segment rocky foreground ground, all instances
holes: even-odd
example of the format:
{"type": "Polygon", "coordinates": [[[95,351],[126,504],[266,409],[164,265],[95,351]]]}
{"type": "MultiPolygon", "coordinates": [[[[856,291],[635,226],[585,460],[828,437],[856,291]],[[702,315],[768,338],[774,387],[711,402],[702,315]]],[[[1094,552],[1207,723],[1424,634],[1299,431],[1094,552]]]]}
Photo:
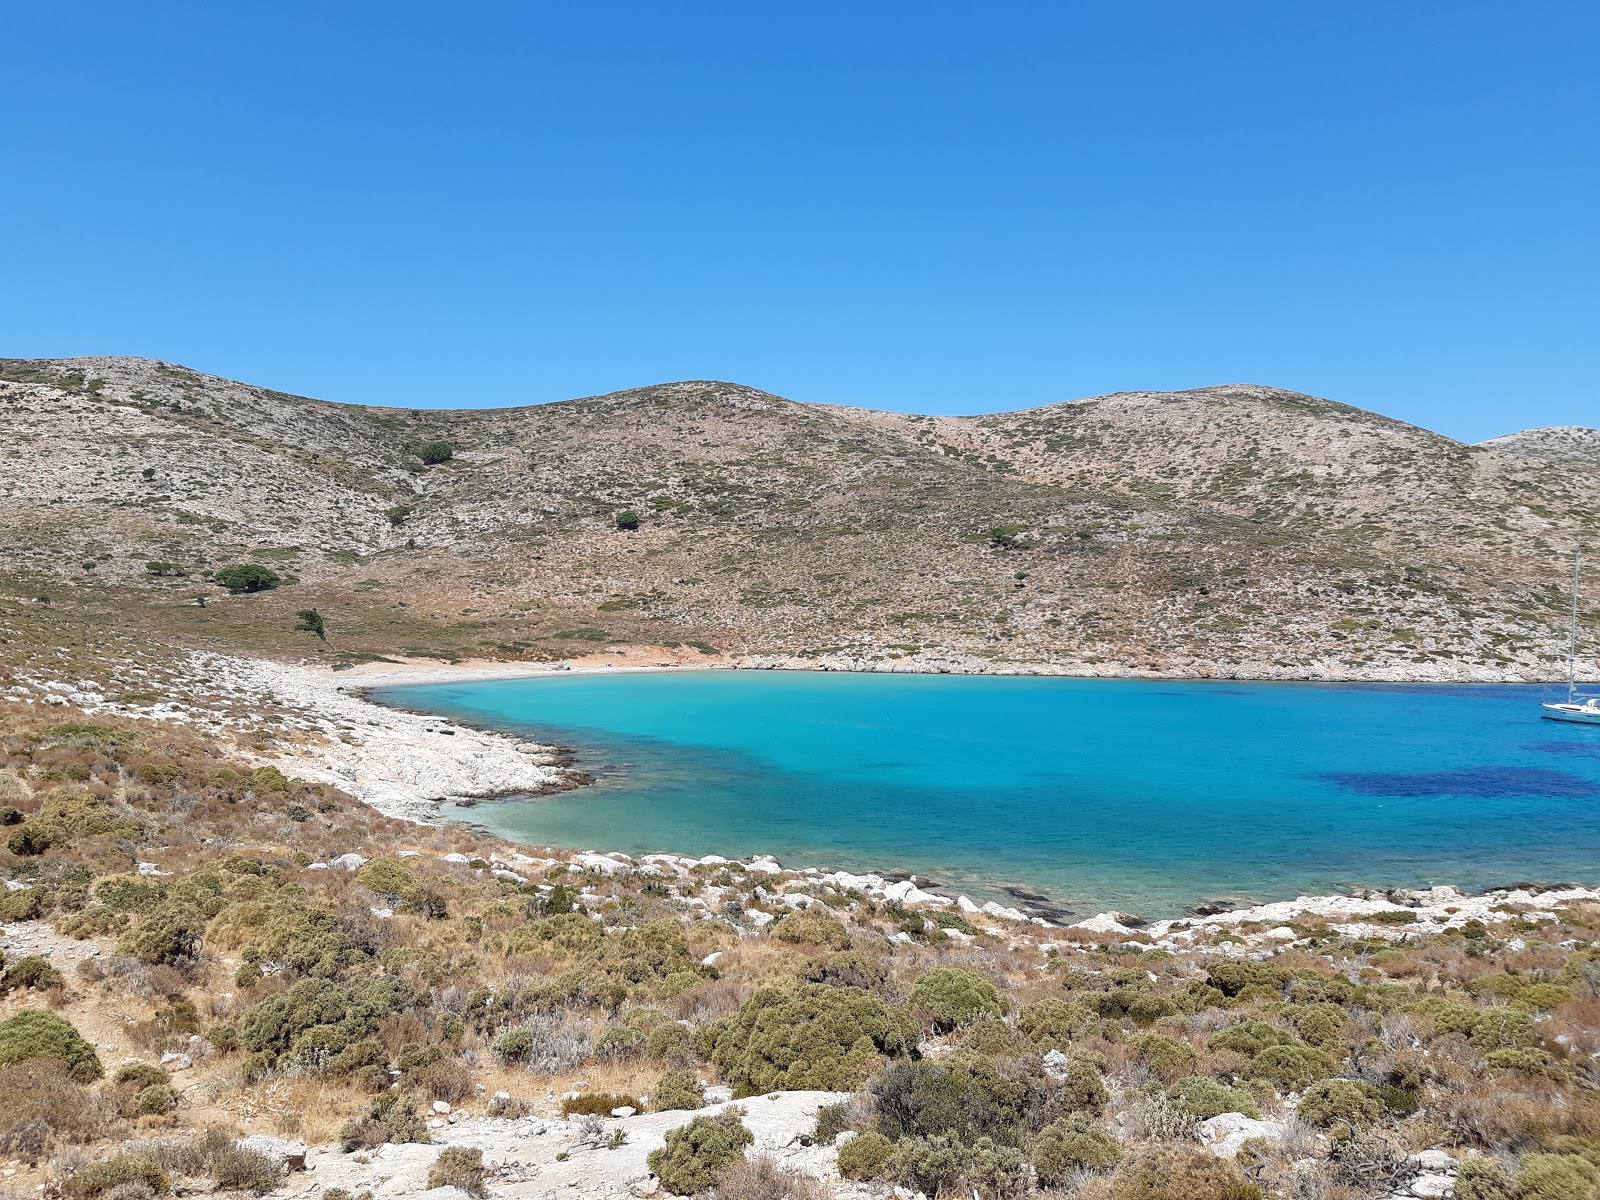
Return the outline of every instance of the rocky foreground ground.
{"type": "Polygon", "coordinates": [[[1087,1200],[1222,1200],[1457,1196],[1461,1200],[1584,1200],[1600,1178],[1600,890],[1525,886],[1470,897],[1450,888],[1317,897],[1156,922],[1110,912],[1071,925],[882,875],[790,869],[778,862],[517,847],[429,817],[432,791],[494,789],[518,770],[547,783],[560,766],[507,740],[368,705],[336,682],[205,658],[189,667],[215,684],[171,712],[129,711],[90,685],[14,683],[0,707],[0,814],[5,970],[0,976],[0,1176],[11,1193],[130,1200],[203,1191],[330,1197],[694,1195],[777,1198],[1068,1195],[1087,1200]]]}

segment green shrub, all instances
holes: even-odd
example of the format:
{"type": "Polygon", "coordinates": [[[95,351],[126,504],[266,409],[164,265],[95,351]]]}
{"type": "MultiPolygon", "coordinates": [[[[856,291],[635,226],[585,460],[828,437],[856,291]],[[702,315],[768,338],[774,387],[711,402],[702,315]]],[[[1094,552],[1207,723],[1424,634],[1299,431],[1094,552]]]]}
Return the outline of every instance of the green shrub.
{"type": "Polygon", "coordinates": [[[201,941],[200,932],[189,918],[165,907],[143,916],[137,924],[119,938],[116,949],[118,957],[132,958],[150,965],[174,964],[195,958],[199,952],[201,941]]]}
{"type": "Polygon", "coordinates": [[[1114,1166],[1121,1159],[1121,1149],[1117,1141],[1106,1131],[1081,1115],[1072,1115],[1053,1122],[1041,1131],[1033,1146],[1031,1157],[1040,1181],[1049,1187],[1063,1183],[1075,1172],[1084,1169],[1104,1169],[1114,1166]]]}
{"type": "Polygon", "coordinates": [[[1303,1040],[1313,1046],[1322,1047],[1334,1044],[1348,1017],[1347,1011],[1339,1005],[1331,1003],[1312,1003],[1290,1006],[1284,1010],[1284,1015],[1290,1019],[1303,1040]]]}
{"type": "Polygon", "coordinates": [[[1002,1058],[1019,1056],[1028,1052],[1029,1045],[1020,1034],[1003,1020],[985,1016],[973,1022],[964,1033],[961,1043],[964,1048],[983,1055],[1002,1058]]]}
{"type": "Polygon", "coordinates": [[[415,452],[418,459],[425,465],[437,465],[449,461],[453,458],[455,450],[454,444],[447,440],[434,440],[418,445],[415,452]]]}
{"type": "Polygon", "coordinates": [[[428,1188],[455,1187],[473,1197],[485,1197],[489,1194],[486,1184],[482,1149],[461,1146],[450,1146],[443,1149],[430,1169],[427,1181],[428,1188]]]}
{"type": "Polygon", "coordinates": [[[868,1130],[858,1134],[838,1149],[837,1166],[840,1174],[845,1178],[855,1180],[866,1180],[878,1177],[892,1154],[895,1145],[886,1136],[874,1130],[868,1130]]]}
{"type": "Polygon", "coordinates": [[[135,1085],[140,1088],[168,1084],[169,1078],[168,1073],[159,1067],[148,1063],[137,1062],[125,1064],[118,1068],[113,1078],[114,1083],[120,1085],[135,1085]]]}
{"type": "Polygon", "coordinates": [[[806,984],[792,991],[762,988],[733,1015],[701,1030],[701,1050],[720,1067],[741,1096],[777,1090],[849,1090],[861,1085],[882,1056],[893,1058],[909,1056],[917,1044],[917,1025],[904,1010],[891,1009],[879,996],[853,989],[806,984]]]}
{"type": "Polygon", "coordinates": [[[631,1025],[624,1024],[608,1028],[595,1044],[595,1056],[604,1061],[624,1061],[637,1058],[643,1054],[648,1038],[642,1031],[631,1025]]]}
{"type": "Polygon", "coordinates": [[[133,1107],[136,1116],[158,1115],[166,1113],[175,1107],[178,1099],[175,1091],[168,1084],[157,1084],[143,1088],[138,1092],[133,1107]]]}
{"type": "Polygon", "coordinates": [[[694,1043],[694,1034],[691,1029],[675,1021],[669,1021],[658,1026],[649,1032],[645,1045],[645,1053],[649,1058],[676,1066],[685,1066],[695,1061],[697,1056],[694,1043]]]}
{"type": "Polygon", "coordinates": [[[167,889],[162,883],[142,879],[136,876],[124,875],[102,878],[96,881],[92,890],[95,900],[109,910],[116,913],[147,913],[159,906],[166,899],[167,889]]]}
{"type": "Polygon", "coordinates": [[[1519,1200],[1592,1200],[1600,1191],[1600,1168],[1577,1154],[1531,1153],[1521,1160],[1516,1178],[1519,1200]]]}
{"type": "Polygon", "coordinates": [[[1147,1032],[1135,1035],[1128,1040],[1128,1046],[1164,1080],[1171,1080],[1190,1073],[1198,1060],[1198,1054],[1192,1046],[1161,1034],[1147,1032]]]}
{"type": "Polygon", "coordinates": [[[169,1186],[168,1176],[156,1164],[145,1157],[135,1154],[123,1154],[87,1164],[70,1175],[62,1186],[63,1194],[72,1197],[95,1197],[127,1184],[142,1184],[155,1194],[165,1193],[169,1186]]]}
{"type": "Polygon", "coordinates": [[[693,1110],[703,1107],[705,1094],[692,1073],[681,1070],[669,1070],[661,1075],[650,1094],[650,1104],[652,1111],[693,1110]]]}
{"type": "Polygon", "coordinates": [[[1019,1150],[984,1136],[969,1144],[940,1135],[925,1138],[911,1137],[898,1141],[882,1170],[885,1178],[930,1195],[937,1195],[959,1185],[977,1192],[1000,1196],[1018,1193],[1027,1185],[1027,1164],[1019,1150]]]}
{"type": "Polygon", "coordinates": [[[62,1064],[68,1077],[79,1082],[89,1082],[99,1078],[104,1072],[93,1046],[69,1023],[50,1011],[41,1009],[27,1009],[0,1023],[0,1066],[41,1058],[52,1059],[62,1064]]]}
{"type": "Polygon", "coordinates": [[[625,510],[616,514],[615,519],[616,528],[625,531],[635,531],[640,528],[641,518],[637,512],[630,510],[625,510]]]}
{"type": "Polygon", "coordinates": [[[981,1136],[1005,1143],[1016,1143],[1028,1129],[1041,1127],[1052,1098],[1042,1074],[1035,1074],[1032,1065],[1017,1061],[997,1061],[964,1052],[941,1061],[890,1062],[868,1088],[876,1104],[875,1128],[892,1139],[949,1135],[968,1144],[981,1136]]]}
{"type": "MultiPolygon", "coordinates": [[[[263,1196],[277,1187],[282,1179],[283,1169],[280,1163],[265,1153],[249,1149],[228,1138],[226,1144],[209,1149],[207,1172],[219,1191],[244,1191],[263,1196]]],[[[214,1131],[206,1137],[207,1143],[216,1140],[214,1131]]]]}
{"type": "Polygon", "coordinates": [[[1416,912],[1409,910],[1388,910],[1366,915],[1358,919],[1363,922],[1395,925],[1416,923],[1420,918],[1416,912]]]}
{"type": "Polygon", "coordinates": [[[853,987],[869,990],[880,988],[887,980],[887,971],[883,963],[869,954],[854,950],[841,950],[826,955],[810,963],[806,969],[805,977],[808,981],[839,987],[853,987]]]}
{"type": "Polygon", "coordinates": [[[835,950],[847,950],[851,944],[850,935],[843,925],[820,905],[812,905],[806,908],[790,912],[781,917],[770,926],[769,935],[779,941],[794,944],[824,945],[835,950]]]}
{"type": "Polygon", "coordinates": [[[428,1144],[431,1140],[425,1123],[415,1112],[410,1101],[396,1092],[378,1097],[362,1115],[350,1119],[341,1130],[340,1141],[346,1153],[362,1149],[374,1149],[386,1143],[398,1144],[411,1143],[428,1144]]]}
{"type": "Polygon", "coordinates": [[[526,1062],[535,1050],[538,1040],[534,1032],[526,1029],[513,1029],[505,1032],[495,1041],[494,1050],[505,1064],[526,1062]]]}
{"type": "Polygon", "coordinates": [[[1293,1045],[1296,1041],[1295,1037],[1286,1031],[1258,1020],[1252,1020],[1221,1030],[1207,1040],[1207,1050],[1229,1050],[1253,1057],[1270,1046],[1293,1045]]]}
{"type": "Polygon", "coordinates": [[[213,575],[213,580],[235,594],[254,593],[277,587],[283,580],[278,573],[263,565],[251,563],[218,569],[213,575]]]}
{"type": "Polygon", "coordinates": [[[1110,1098],[1098,1066],[1084,1057],[1075,1054],[1068,1061],[1065,1076],[1055,1093],[1055,1104],[1072,1112],[1100,1113],[1104,1109],[1110,1098]]]}
{"type": "Polygon", "coordinates": [[[356,872],[354,878],[357,883],[378,895],[389,896],[402,900],[416,888],[417,881],[414,875],[395,858],[375,858],[362,865],[356,872]]]}
{"type": "Polygon", "coordinates": [[[1385,1110],[1383,1098],[1376,1088],[1362,1082],[1343,1079],[1330,1079],[1307,1087],[1299,1102],[1298,1113],[1302,1118],[1316,1125],[1325,1127],[1338,1123],[1354,1126],[1374,1124],[1383,1117],[1385,1110]]]}
{"type": "Polygon", "coordinates": [[[1082,1004],[1052,998],[1023,1006],[1018,1018],[1018,1027],[1035,1042],[1046,1048],[1066,1049],[1072,1042],[1088,1036],[1100,1022],[1098,1016],[1082,1004]]]}
{"type": "Polygon", "coordinates": [[[1491,1159],[1466,1159],[1460,1163],[1454,1191],[1455,1200],[1521,1200],[1521,1195],[1516,1183],[1498,1162],[1491,1159]]]}
{"type": "Polygon", "coordinates": [[[1248,1077],[1270,1081],[1282,1090],[1291,1091],[1303,1089],[1314,1081],[1324,1078],[1330,1073],[1330,1066],[1321,1052],[1302,1043],[1267,1047],[1254,1057],[1247,1072],[1248,1077]]]}
{"type": "MultiPolygon", "coordinates": [[[[11,853],[20,857],[41,856],[53,846],[66,841],[68,837],[66,831],[47,822],[33,820],[14,828],[7,838],[6,846],[11,853]]],[[[36,907],[38,902],[37,888],[13,892],[6,899],[15,903],[18,897],[29,897],[36,907]]],[[[25,917],[8,916],[8,920],[29,919],[25,917]]],[[[33,912],[37,915],[37,906],[33,912]]]]}
{"type": "Polygon", "coordinates": [[[415,1006],[422,998],[402,981],[388,977],[366,979],[345,986],[323,978],[302,979],[286,991],[266,998],[246,1011],[238,1021],[239,1040],[243,1049],[264,1055],[268,1064],[286,1060],[302,1066],[325,1066],[350,1045],[373,1036],[384,1018],[415,1006]]]}
{"type": "Polygon", "coordinates": [[[1180,1109],[1199,1119],[1206,1119],[1230,1112],[1240,1113],[1253,1119],[1260,1119],[1259,1105],[1252,1093],[1245,1089],[1232,1087],[1208,1076],[1190,1076],[1174,1083],[1168,1090],[1168,1095],[1180,1109]]]}
{"type": "Polygon", "coordinates": [[[1275,965],[1244,960],[1228,960],[1212,964],[1208,969],[1208,982],[1226,996],[1233,998],[1243,996],[1247,991],[1274,998],[1280,996],[1291,974],[1283,968],[1275,965]]]}
{"type": "Polygon", "coordinates": [[[716,1116],[697,1116],[685,1126],[666,1132],[664,1147],[651,1152],[647,1159],[649,1169],[655,1173],[666,1190],[676,1195],[694,1195],[710,1188],[719,1170],[743,1156],[745,1147],[754,1141],[753,1134],[744,1126],[738,1109],[730,1109],[716,1116]]]}
{"type": "Polygon", "coordinates": [[[1543,1049],[1518,1047],[1492,1050],[1485,1056],[1487,1065],[1494,1069],[1512,1071],[1546,1078],[1563,1083],[1570,1080],[1571,1073],[1563,1062],[1543,1049]]]}
{"type": "Polygon", "coordinates": [[[1006,1010],[996,985],[970,969],[937,967],[924,972],[916,981],[909,996],[909,1004],[913,1010],[926,1016],[936,1029],[946,1032],[984,1015],[999,1016],[1006,1010]]]}
{"type": "Polygon", "coordinates": [[[1522,1009],[1502,1007],[1482,1010],[1473,1024],[1469,1039],[1474,1046],[1485,1051],[1528,1046],[1534,1041],[1535,1035],[1531,1015],[1522,1009]]]}
{"type": "Polygon", "coordinates": [[[250,785],[256,790],[271,793],[280,793],[289,790],[290,782],[278,767],[265,765],[254,769],[249,776],[250,785]]]}
{"type": "Polygon", "coordinates": [[[21,989],[43,990],[63,985],[63,976],[47,959],[37,956],[27,956],[8,966],[0,977],[0,993],[21,989]]]}

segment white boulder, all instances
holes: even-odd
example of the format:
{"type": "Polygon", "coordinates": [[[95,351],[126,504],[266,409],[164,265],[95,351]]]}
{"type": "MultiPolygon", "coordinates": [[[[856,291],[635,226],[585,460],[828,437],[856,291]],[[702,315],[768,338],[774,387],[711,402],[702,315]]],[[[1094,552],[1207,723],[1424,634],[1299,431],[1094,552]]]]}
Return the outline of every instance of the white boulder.
{"type": "Polygon", "coordinates": [[[1283,1123],[1253,1119],[1239,1113],[1224,1113],[1200,1123],[1196,1130],[1197,1137],[1217,1158],[1234,1158],[1247,1141],[1258,1139],[1277,1140],[1283,1138],[1287,1128],[1283,1123]]]}

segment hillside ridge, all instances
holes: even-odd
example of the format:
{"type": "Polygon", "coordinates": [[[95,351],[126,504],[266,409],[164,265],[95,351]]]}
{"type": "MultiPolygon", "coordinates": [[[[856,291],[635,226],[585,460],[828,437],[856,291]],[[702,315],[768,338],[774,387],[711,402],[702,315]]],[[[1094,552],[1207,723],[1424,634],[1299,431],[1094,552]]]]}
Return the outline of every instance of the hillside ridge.
{"type": "Polygon", "coordinates": [[[376,407],[299,397],[144,358],[0,359],[0,409],[16,431],[13,473],[0,483],[0,619],[21,645],[47,627],[72,643],[118,629],[160,645],[290,656],[558,659],[638,646],[758,666],[1287,678],[1532,679],[1550,676],[1561,660],[1564,556],[1592,539],[1600,518],[1588,469],[1490,443],[1474,446],[1353,406],[1266,385],[1227,384],[1176,392],[1127,392],[970,416],[920,415],[799,402],[728,381],[687,380],[544,404],[492,409],[376,407]],[[211,573],[255,561],[281,576],[272,591],[230,596],[211,573]],[[335,649],[295,632],[294,611],[313,606],[328,617],[335,649]],[[427,442],[449,442],[450,460],[427,466],[417,453],[427,442]]]}

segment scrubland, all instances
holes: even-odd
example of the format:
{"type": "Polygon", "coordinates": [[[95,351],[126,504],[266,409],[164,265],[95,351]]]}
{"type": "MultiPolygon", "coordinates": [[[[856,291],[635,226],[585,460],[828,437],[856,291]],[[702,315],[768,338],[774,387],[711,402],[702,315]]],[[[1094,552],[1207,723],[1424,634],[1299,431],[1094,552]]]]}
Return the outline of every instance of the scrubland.
{"type": "Polygon", "coordinates": [[[0,913],[8,949],[0,990],[0,1155],[11,1193],[128,1200],[200,1190],[338,1195],[318,1179],[352,1178],[405,1146],[428,1155],[430,1183],[480,1195],[541,1195],[555,1163],[581,1156],[601,1169],[641,1121],[681,1112],[627,1192],[806,1198],[835,1193],[1010,1197],[1036,1192],[1094,1200],[1337,1200],[1452,1193],[1462,1200],[1585,1200],[1600,1182],[1600,907],[1579,900],[1548,914],[1511,902],[1440,932],[1401,908],[1368,917],[1361,937],[1311,914],[1278,932],[1245,924],[1163,926],[1190,938],[1180,949],[1128,928],[1049,928],[936,906],[912,907],[764,864],[614,858],[516,847],[463,827],[425,827],[386,818],[341,791],[246,761],[190,726],[16,702],[0,708],[0,913]],[[829,1094],[775,1157],[750,1141],[763,1094],[829,1094]],[[549,1131],[567,1150],[512,1170],[512,1151],[549,1131]],[[316,1171],[286,1172],[282,1147],[255,1134],[309,1145],[316,1171]]]}

